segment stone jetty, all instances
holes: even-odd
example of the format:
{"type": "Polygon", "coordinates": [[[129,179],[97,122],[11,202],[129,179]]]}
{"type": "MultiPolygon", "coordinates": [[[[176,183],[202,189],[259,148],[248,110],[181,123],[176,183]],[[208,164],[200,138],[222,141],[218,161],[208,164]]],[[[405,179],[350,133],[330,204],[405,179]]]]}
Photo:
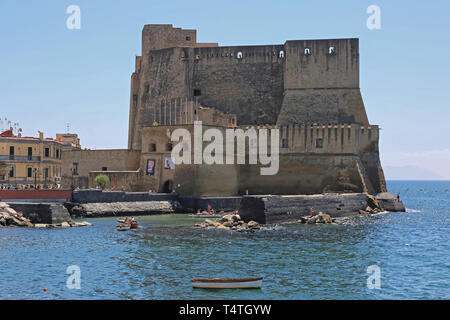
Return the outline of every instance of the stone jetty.
{"type": "Polygon", "coordinates": [[[112,202],[108,203],[104,202],[98,203],[80,203],[70,207],[69,210],[72,216],[85,217],[108,217],[113,216],[142,215],[161,214],[165,214],[174,212],[173,204],[169,201],[136,201],[132,202],[112,202]]]}

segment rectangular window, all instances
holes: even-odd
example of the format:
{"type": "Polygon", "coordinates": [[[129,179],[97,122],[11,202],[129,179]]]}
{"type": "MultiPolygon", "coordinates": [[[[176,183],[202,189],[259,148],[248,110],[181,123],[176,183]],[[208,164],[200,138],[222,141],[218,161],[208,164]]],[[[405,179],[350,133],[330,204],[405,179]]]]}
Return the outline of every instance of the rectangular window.
{"type": "Polygon", "coordinates": [[[316,139],[316,148],[323,148],[323,139],[316,139]]]}
{"type": "Polygon", "coordinates": [[[28,178],[32,178],[33,174],[32,176],[32,167],[27,167],[27,176],[28,178]]]}
{"type": "Polygon", "coordinates": [[[78,175],[78,163],[73,163],[72,166],[72,171],[73,175],[78,175]]]}
{"type": "Polygon", "coordinates": [[[10,160],[14,160],[14,146],[10,146],[9,158],[10,160]]]}
{"type": "Polygon", "coordinates": [[[288,139],[282,139],[282,148],[288,148],[288,139]]]}
{"type": "Polygon", "coordinates": [[[56,149],[56,158],[59,159],[60,157],[60,150],[58,149],[56,149]]]}
{"type": "Polygon", "coordinates": [[[15,177],[15,167],[13,166],[11,166],[9,172],[9,177],[11,178],[15,177]]]}
{"type": "Polygon", "coordinates": [[[49,168],[44,168],[44,177],[46,180],[49,176],[49,168]]]}
{"type": "Polygon", "coordinates": [[[102,171],[107,171],[107,167],[102,167],[102,171]]]}
{"type": "Polygon", "coordinates": [[[45,148],[44,151],[44,156],[48,158],[50,154],[50,149],[49,148],[45,148]]]}
{"type": "Polygon", "coordinates": [[[32,160],[32,147],[28,147],[28,160],[32,160]]]}
{"type": "Polygon", "coordinates": [[[201,94],[201,90],[199,89],[194,89],[193,91],[193,95],[196,96],[200,96],[201,94]]]}

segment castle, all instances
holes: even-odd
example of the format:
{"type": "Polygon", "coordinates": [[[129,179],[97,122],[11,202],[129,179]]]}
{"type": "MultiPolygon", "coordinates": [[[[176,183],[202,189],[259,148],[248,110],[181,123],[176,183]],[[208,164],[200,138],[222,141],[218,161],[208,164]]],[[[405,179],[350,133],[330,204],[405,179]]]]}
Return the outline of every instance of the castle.
{"type": "Polygon", "coordinates": [[[253,194],[307,194],[329,192],[367,192],[372,194],[387,191],[378,151],[379,126],[369,124],[359,87],[359,56],[358,39],[294,40],[278,45],[248,46],[220,46],[216,43],[197,43],[196,30],[185,30],[167,25],[145,25],[142,32],[142,54],[135,59],[135,70],[131,77],[128,150],[70,150],[63,153],[63,185],[92,186],[96,175],[102,172],[110,176],[110,187],[114,189],[124,188],[139,191],[176,192],[183,195],[204,196],[238,196],[248,191],[253,194]],[[171,154],[172,144],[169,133],[180,127],[193,131],[193,122],[200,119],[206,127],[213,127],[223,131],[230,127],[276,128],[280,128],[280,166],[278,174],[271,176],[260,176],[258,165],[206,165],[184,164],[175,166],[167,162],[171,154]]]}

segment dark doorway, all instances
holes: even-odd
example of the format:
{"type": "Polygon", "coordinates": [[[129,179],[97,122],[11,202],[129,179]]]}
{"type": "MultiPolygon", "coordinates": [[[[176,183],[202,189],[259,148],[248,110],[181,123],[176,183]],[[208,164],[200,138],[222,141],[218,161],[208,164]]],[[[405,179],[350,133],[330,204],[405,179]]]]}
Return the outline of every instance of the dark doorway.
{"type": "Polygon", "coordinates": [[[173,189],[173,182],[172,180],[168,180],[163,184],[162,193],[171,193],[173,189]]]}

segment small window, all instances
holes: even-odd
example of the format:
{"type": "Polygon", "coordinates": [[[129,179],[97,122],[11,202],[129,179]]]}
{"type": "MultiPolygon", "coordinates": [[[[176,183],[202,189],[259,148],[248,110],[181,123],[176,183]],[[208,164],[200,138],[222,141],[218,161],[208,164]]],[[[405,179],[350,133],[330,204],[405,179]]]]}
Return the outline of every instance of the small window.
{"type": "Polygon", "coordinates": [[[335,52],[335,47],[334,46],[330,46],[328,52],[329,55],[333,55],[335,52]]]}
{"type": "Polygon", "coordinates": [[[167,143],[166,148],[167,151],[172,151],[173,146],[172,143],[167,143]]]}
{"type": "Polygon", "coordinates": [[[284,58],[285,55],[283,50],[280,50],[279,54],[279,58],[284,58]]]}
{"type": "Polygon", "coordinates": [[[28,147],[28,160],[32,160],[32,147],[28,147]]]}
{"type": "Polygon", "coordinates": [[[306,55],[310,55],[311,53],[311,52],[310,48],[305,48],[304,51],[305,56],[306,55]]]}
{"type": "Polygon", "coordinates": [[[239,59],[242,59],[243,55],[241,51],[239,51],[236,56],[238,60],[239,59]]]}
{"type": "Polygon", "coordinates": [[[201,94],[201,90],[199,89],[194,89],[193,91],[193,95],[196,96],[200,96],[201,94]]]}
{"type": "Polygon", "coordinates": [[[32,177],[32,167],[27,167],[27,177],[30,178],[32,177]]]}
{"type": "Polygon", "coordinates": [[[49,148],[45,148],[44,151],[44,155],[45,157],[49,157],[50,155],[50,149],[49,148]]]}
{"type": "Polygon", "coordinates": [[[15,167],[13,166],[12,165],[9,169],[9,177],[11,178],[15,177],[15,167]]]}
{"type": "Polygon", "coordinates": [[[323,148],[323,139],[316,139],[316,148],[323,148]]]}
{"type": "Polygon", "coordinates": [[[156,152],[157,148],[156,150],[156,144],[153,143],[149,145],[149,152],[156,152]]]}
{"type": "Polygon", "coordinates": [[[288,140],[286,139],[282,139],[282,148],[288,148],[288,140]]]}
{"type": "Polygon", "coordinates": [[[60,157],[60,150],[58,149],[56,149],[56,158],[59,159],[60,157]]]}
{"type": "Polygon", "coordinates": [[[78,175],[78,163],[73,163],[72,166],[71,170],[72,170],[73,175],[78,175]]]}
{"type": "Polygon", "coordinates": [[[186,36],[186,41],[190,41],[191,39],[191,37],[190,36],[186,36]]]}
{"type": "Polygon", "coordinates": [[[44,177],[45,179],[49,178],[49,168],[44,168],[44,177]]]}
{"type": "Polygon", "coordinates": [[[10,160],[14,160],[14,153],[15,149],[14,151],[14,146],[10,146],[10,150],[9,157],[10,160]]]}

